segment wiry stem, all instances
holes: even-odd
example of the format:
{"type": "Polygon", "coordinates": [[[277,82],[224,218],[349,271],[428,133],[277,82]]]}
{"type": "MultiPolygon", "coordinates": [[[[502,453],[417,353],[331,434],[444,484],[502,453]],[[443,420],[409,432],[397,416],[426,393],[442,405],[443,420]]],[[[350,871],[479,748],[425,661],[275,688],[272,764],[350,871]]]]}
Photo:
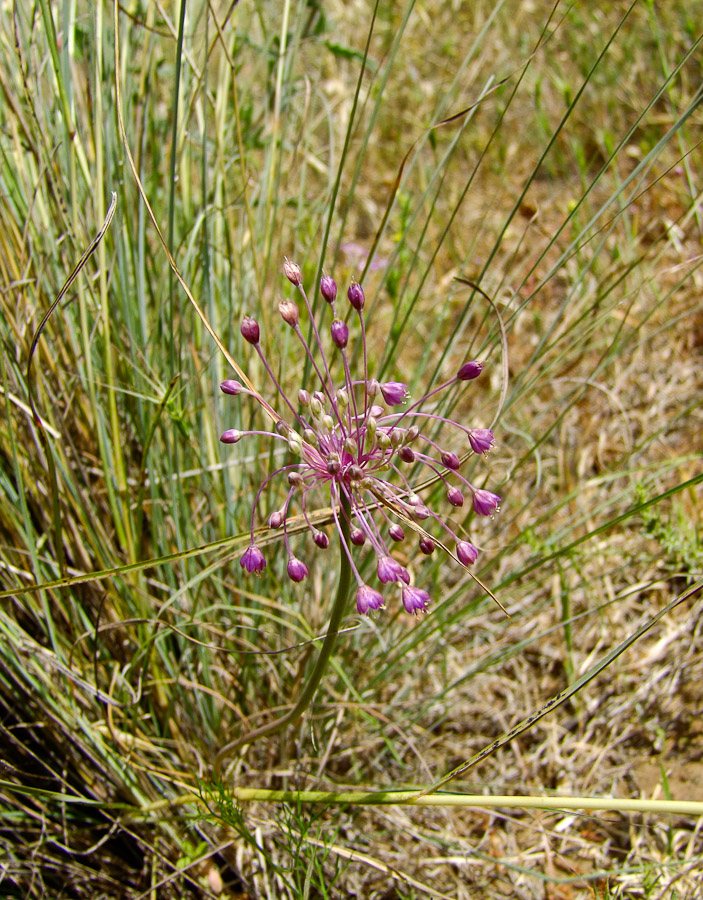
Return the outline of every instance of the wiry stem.
{"type": "MultiPolygon", "coordinates": [[[[302,716],[309,706],[326,670],[335,645],[348,600],[352,573],[350,563],[342,546],[340,552],[340,568],[337,594],[333,605],[327,632],[314,668],[294,707],[287,713],[278,719],[260,727],[225,745],[217,754],[214,765],[214,775],[218,777],[225,757],[233,753],[246,744],[250,744],[262,737],[275,733],[288,725],[296,723],[302,716]]],[[[341,491],[341,505],[346,515],[338,517],[342,540],[347,542],[349,538],[349,520],[350,508],[348,498],[341,491]]]]}

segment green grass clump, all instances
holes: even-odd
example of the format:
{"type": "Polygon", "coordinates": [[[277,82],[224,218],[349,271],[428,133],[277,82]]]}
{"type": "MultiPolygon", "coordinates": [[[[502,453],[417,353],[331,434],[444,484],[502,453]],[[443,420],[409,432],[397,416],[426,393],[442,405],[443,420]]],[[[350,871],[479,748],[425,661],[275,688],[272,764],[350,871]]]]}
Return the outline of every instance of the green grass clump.
{"type": "MultiPolygon", "coordinates": [[[[702,800],[696,747],[701,696],[701,352],[700,26],[693,1],[537,6],[509,0],[495,4],[139,3],[113,4],[41,0],[0,9],[0,305],[0,458],[0,664],[2,892],[21,897],[470,897],[693,897],[703,854],[693,812],[618,811],[616,800],[702,800]],[[395,609],[361,622],[351,603],[329,669],[302,723],[220,759],[221,749],[290,710],[310,676],[336,591],[339,556],[306,553],[312,574],[302,590],[285,579],[285,556],[265,530],[270,565],[258,581],[240,572],[253,496],[276,458],[265,438],[224,448],[217,439],[224,428],[262,428],[255,405],[219,395],[217,384],[237,367],[268,397],[264,370],[238,331],[243,314],[258,316],[265,350],[285,388],[295,391],[310,375],[278,323],[277,300],[291,289],[280,272],[284,255],[297,261],[309,287],[325,268],[343,287],[355,276],[366,288],[370,353],[376,377],[406,381],[416,396],[473,356],[487,363],[481,381],[447,395],[437,412],[495,430],[500,444],[480,473],[505,500],[499,517],[480,525],[455,513],[482,551],[476,573],[508,610],[508,620],[473,579],[436,553],[420,567],[411,549],[398,552],[434,600],[430,615],[416,622],[395,609]],[[431,785],[458,768],[451,791],[542,798],[545,809],[439,808],[377,799],[380,792],[431,785]],[[614,798],[611,813],[554,810],[550,797],[614,798]],[[575,683],[580,689],[509,743],[501,737],[575,683]],[[345,805],[339,792],[374,792],[374,802],[345,805]],[[496,740],[499,745],[473,770],[463,765],[496,740]],[[303,800],[313,790],[335,794],[319,807],[303,800]],[[612,653],[605,675],[583,682],[612,653]],[[614,654],[641,629],[635,650],[614,654]]],[[[274,509],[283,488],[273,482],[259,509],[274,509]]]]}

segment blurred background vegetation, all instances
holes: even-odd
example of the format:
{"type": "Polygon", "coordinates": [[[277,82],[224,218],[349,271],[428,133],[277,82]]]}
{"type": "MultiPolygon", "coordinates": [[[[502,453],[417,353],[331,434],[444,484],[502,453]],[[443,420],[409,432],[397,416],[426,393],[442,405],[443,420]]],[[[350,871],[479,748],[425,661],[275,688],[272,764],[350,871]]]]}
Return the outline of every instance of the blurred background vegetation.
{"type": "MultiPolygon", "coordinates": [[[[700,18],[696,3],[378,2],[125,1],[118,9],[119,59],[111,2],[5,2],[0,7],[1,360],[0,365],[0,702],[2,735],[0,892],[10,897],[552,897],[693,897],[703,869],[697,820],[646,816],[233,803],[228,787],[387,789],[433,782],[567,686],[701,575],[701,91],[700,18]],[[292,293],[280,269],[284,255],[300,263],[310,295],[323,267],[344,287],[354,275],[366,289],[370,356],[375,377],[406,381],[417,397],[473,356],[487,363],[484,376],[437,408],[480,428],[490,424],[507,389],[496,432],[500,446],[476,473],[505,499],[498,518],[484,523],[453,517],[481,548],[477,573],[507,607],[509,620],[451,559],[403,560],[434,597],[430,615],[416,622],[393,605],[368,622],[350,611],[328,674],[302,726],[246,748],[213,777],[219,748],[290,707],[313,662],[335,590],[337,547],[324,557],[297,539],[312,574],[302,589],[287,582],[277,535],[260,534],[271,563],[259,581],[240,573],[253,495],[275,460],[268,443],[252,438],[226,449],[217,439],[224,428],[262,428],[255,405],[219,395],[218,382],[232,374],[170,266],[155,223],[200,308],[234,359],[267,397],[264,371],[238,332],[242,315],[255,314],[279,378],[290,391],[309,384],[309,374],[277,318],[277,300],[292,293]],[[102,240],[62,297],[62,288],[106,219],[114,191],[117,208],[102,240]]],[[[701,601],[685,604],[574,700],[453,786],[478,793],[701,797],[701,601]]],[[[275,481],[263,496],[257,528],[283,495],[275,481]]]]}

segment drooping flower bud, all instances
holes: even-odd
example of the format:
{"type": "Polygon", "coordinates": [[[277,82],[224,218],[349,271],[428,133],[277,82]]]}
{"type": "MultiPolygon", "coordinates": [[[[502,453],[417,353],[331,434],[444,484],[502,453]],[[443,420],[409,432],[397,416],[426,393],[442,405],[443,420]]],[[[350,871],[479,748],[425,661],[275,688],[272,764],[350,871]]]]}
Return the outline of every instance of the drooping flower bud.
{"type": "Polygon", "coordinates": [[[298,326],[299,321],[299,311],[297,305],[291,300],[285,299],[279,302],[279,311],[284,321],[292,327],[298,326]]]}
{"type": "Polygon", "coordinates": [[[330,543],[329,538],[326,533],[320,531],[316,531],[313,535],[313,540],[317,547],[321,549],[327,549],[330,543]]]}
{"type": "Polygon", "coordinates": [[[290,282],[296,286],[300,286],[302,283],[302,275],[300,267],[286,258],[284,260],[284,273],[290,282]]]}
{"type": "Polygon", "coordinates": [[[227,379],[220,384],[220,388],[224,394],[237,396],[242,392],[243,388],[241,384],[237,381],[232,379],[227,379]]]}
{"type": "Polygon", "coordinates": [[[404,540],[405,536],[405,533],[402,527],[397,523],[392,523],[389,528],[389,534],[392,539],[397,542],[404,540]]]}
{"type": "Polygon", "coordinates": [[[350,542],[356,546],[362,546],[365,542],[366,538],[363,531],[357,527],[352,527],[350,534],[350,542]]]}
{"type": "Polygon", "coordinates": [[[461,366],[457,374],[457,379],[462,381],[475,379],[481,374],[483,367],[483,363],[473,360],[465,363],[461,366]]]}
{"type": "Polygon", "coordinates": [[[310,405],[311,399],[310,395],[308,391],[304,389],[299,389],[298,394],[298,399],[301,406],[306,407],[310,405]]]}
{"type": "Polygon", "coordinates": [[[424,536],[419,539],[419,547],[421,551],[424,555],[430,555],[434,552],[435,546],[434,542],[430,539],[424,536]]]}
{"type": "Polygon", "coordinates": [[[456,546],[456,555],[460,562],[465,566],[469,566],[476,562],[478,555],[478,551],[476,547],[467,541],[459,541],[456,546]]]}
{"type": "Polygon", "coordinates": [[[276,510],[270,514],[268,522],[270,529],[276,529],[280,528],[283,524],[285,520],[285,514],[283,510],[276,510]]]}
{"type": "Polygon", "coordinates": [[[320,290],[324,299],[331,304],[335,301],[337,293],[337,287],[336,283],[332,277],[328,275],[323,275],[320,284],[320,290]]]}
{"type": "Polygon", "coordinates": [[[246,315],[243,320],[240,329],[242,336],[250,343],[254,345],[259,344],[260,334],[259,326],[255,318],[246,315]]]}
{"type": "Polygon", "coordinates": [[[398,451],[398,455],[404,462],[409,463],[414,462],[416,458],[415,453],[410,447],[406,446],[402,446],[398,451]]]}
{"type": "Polygon", "coordinates": [[[464,497],[461,491],[455,486],[450,486],[447,491],[447,498],[452,505],[456,507],[462,507],[464,503],[464,497]]]}
{"type": "Polygon", "coordinates": [[[347,346],[349,334],[348,328],[345,322],[340,319],[336,319],[332,322],[331,329],[331,334],[333,342],[339,349],[343,349],[347,346]]]}
{"type": "Polygon", "coordinates": [[[221,435],[220,440],[221,442],[229,444],[233,444],[238,443],[242,436],[241,432],[235,429],[228,429],[221,435]]]}
{"type": "Polygon", "coordinates": [[[365,300],[365,295],[363,289],[359,283],[352,282],[348,289],[347,294],[349,301],[353,308],[359,311],[364,308],[365,300]]]}
{"type": "Polygon", "coordinates": [[[299,583],[305,579],[309,573],[308,567],[298,558],[291,556],[287,565],[287,574],[292,581],[299,583]]]}
{"type": "Polygon", "coordinates": [[[443,465],[447,468],[455,471],[460,468],[460,459],[455,453],[447,451],[442,453],[441,458],[443,465]]]}

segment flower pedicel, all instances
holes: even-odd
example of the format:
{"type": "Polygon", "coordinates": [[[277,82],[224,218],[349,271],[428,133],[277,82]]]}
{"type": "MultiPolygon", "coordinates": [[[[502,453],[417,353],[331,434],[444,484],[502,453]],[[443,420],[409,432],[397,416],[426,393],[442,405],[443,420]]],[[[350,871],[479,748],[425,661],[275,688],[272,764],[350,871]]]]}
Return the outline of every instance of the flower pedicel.
{"type": "Polygon", "coordinates": [[[425,527],[434,523],[454,540],[456,557],[463,566],[473,565],[479,553],[471,543],[460,538],[439,515],[425,505],[409,484],[404,470],[417,463],[426,466],[446,487],[447,502],[453,507],[463,507],[467,491],[476,514],[489,516],[499,509],[500,496],[475,487],[458,472],[462,461],[455,452],[445,449],[421,433],[421,427],[438,421],[458,431],[475,454],[487,454],[496,443],[491,429],[471,429],[435,413],[421,411],[428,400],[458,381],[475,380],[482,372],[482,363],[472,360],[463,364],[454,377],[400,411],[408,399],[407,385],[399,382],[380,383],[368,375],[364,314],[365,295],[360,284],[352,282],[346,296],[359,317],[363,355],[363,377],[352,379],[347,351],[349,327],[336,310],[337,285],[329,275],[322,276],[319,290],[334,314],[329,333],[336,352],[341,357],[343,381],[335,383],[302,281],[301,268],[286,259],[283,272],[300,294],[310,317],[320,364],[302,333],[298,305],[290,299],[279,303],[280,314],[302,345],[320,385],[317,391],[299,390],[296,403],[284,393],[261,349],[259,325],[253,317],[244,317],[240,333],[254,347],[288,411],[287,422],[265,400],[233,380],[225,380],[220,387],[227,395],[251,394],[263,405],[275,423],[275,432],[226,430],[221,437],[223,443],[236,443],[249,434],[267,435],[286,444],[297,461],[268,474],[258,489],[251,513],[251,543],[239,561],[246,572],[258,574],[267,566],[264,554],[254,541],[255,510],[264,488],[277,474],[286,476],[290,488],[282,507],[268,515],[270,528],[281,529],[288,555],[287,574],[296,583],[308,576],[308,566],[291,551],[286,522],[296,499],[315,544],[320,550],[329,547],[329,537],[311,523],[308,513],[310,492],[324,490],[332,509],[340,540],[357,582],[357,611],[364,615],[383,606],[382,593],[364,582],[355,564],[351,546],[368,546],[377,559],[377,576],[382,585],[398,583],[406,611],[415,614],[426,611],[431,598],[425,590],[411,585],[408,571],[392,555],[391,545],[407,538],[401,522],[420,532],[419,549],[424,556],[433,553],[436,543],[425,527]],[[347,519],[349,541],[345,540],[340,517],[347,519]]]}

